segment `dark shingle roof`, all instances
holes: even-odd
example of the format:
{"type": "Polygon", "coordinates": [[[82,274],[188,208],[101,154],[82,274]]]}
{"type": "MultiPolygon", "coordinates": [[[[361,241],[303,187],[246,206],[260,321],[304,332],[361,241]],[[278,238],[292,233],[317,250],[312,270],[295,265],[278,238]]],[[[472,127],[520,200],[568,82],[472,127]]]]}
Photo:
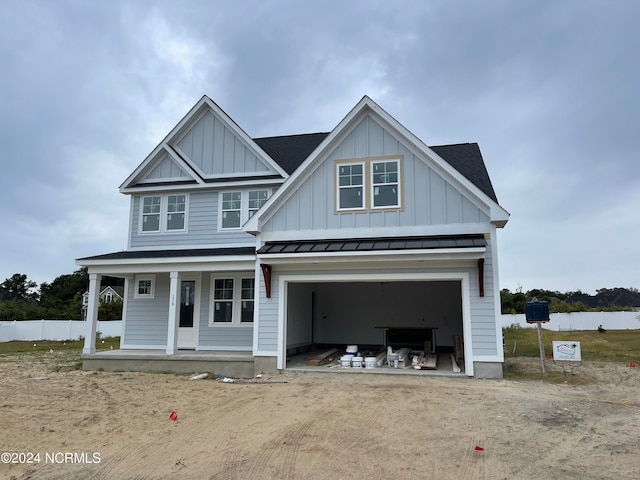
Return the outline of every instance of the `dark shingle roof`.
{"type": "Polygon", "coordinates": [[[252,139],[289,174],[293,173],[300,165],[326,137],[329,133],[313,133],[307,134],[259,138],[252,139]]]}
{"type": "Polygon", "coordinates": [[[498,201],[483,160],[479,147],[477,143],[465,143],[460,144],[437,146],[430,147],[434,152],[440,156],[493,200],[497,203],[498,201]]]}
{"type": "MultiPolygon", "coordinates": [[[[301,164],[326,137],[329,133],[313,133],[297,135],[260,138],[253,139],[263,150],[289,174],[293,173],[301,164]]],[[[493,188],[477,143],[465,143],[451,145],[435,146],[429,147],[493,200],[497,202],[497,198],[493,188]]]]}
{"type": "Polygon", "coordinates": [[[194,249],[166,250],[123,251],[82,258],[78,259],[79,261],[86,260],[115,260],[138,259],[171,258],[178,257],[182,258],[187,257],[226,256],[233,255],[254,255],[256,251],[254,247],[235,247],[231,248],[216,248],[194,249]]]}
{"type": "Polygon", "coordinates": [[[258,250],[258,254],[318,253],[331,252],[352,252],[394,250],[408,250],[450,248],[462,248],[485,247],[487,243],[482,235],[456,235],[451,236],[405,237],[376,238],[311,240],[299,241],[284,241],[268,242],[258,250]]]}

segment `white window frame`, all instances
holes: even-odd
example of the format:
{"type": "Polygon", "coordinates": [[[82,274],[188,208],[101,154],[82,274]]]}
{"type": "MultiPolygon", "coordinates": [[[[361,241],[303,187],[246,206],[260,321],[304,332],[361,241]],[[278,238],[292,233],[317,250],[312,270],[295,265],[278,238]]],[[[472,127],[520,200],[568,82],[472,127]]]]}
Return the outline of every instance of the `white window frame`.
{"type": "Polygon", "coordinates": [[[396,158],[397,159],[382,159],[372,160],[370,163],[370,207],[372,210],[391,209],[396,209],[401,207],[401,192],[400,188],[401,180],[400,160],[396,158]],[[376,164],[386,164],[389,163],[396,163],[396,170],[397,178],[395,182],[390,182],[375,184],[374,181],[374,175],[375,175],[373,166],[376,164]],[[383,186],[389,186],[391,185],[395,185],[397,189],[397,203],[394,205],[387,205],[375,206],[375,195],[376,187],[383,186]]]}
{"type": "Polygon", "coordinates": [[[352,211],[365,210],[367,205],[366,196],[366,185],[367,181],[366,170],[366,164],[362,161],[351,161],[347,162],[337,162],[336,165],[335,177],[336,197],[336,211],[352,211]],[[351,167],[358,165],[362,166],[362,182],[359,186],[361,190],[362,205],[359,207],[340,207],[340,195],[342,190],[350,189],[358,187],[358,185],[350,185],[340,186],[340,167],[351,167]]]}
{"type": "Polygon", "coordinates": [[[162,195],[147,195],[145,196],[141,196],[140,203],[140,233],[157,233],[161,231],[162,227],[162,195]],[[145,213],[144,209],[145,207],[145,200],[154,198],[160,198],[160,210],[157,212],[153,212],[145,213]],[[158,216],[158,228],[154,230],[144,230],[145,218],[149,216],[158,216]]]}
{"type": "Polygon", "coordinates": [[[138,230],[140,235],[159,234],[166,234],[183,233],[187,232],[189,206],[190,194],[188,193],[172,193],[174,192],[165,194],[143,195],[140,196],[140,213],[139,226],[138,230]],[[155,198],[160,197],[159,228],[160,229],[151,231],[152,230],[144,231],[143,228],[145,215],[158,215],[158,213],[148,214],[144,214],[144,202],[145,198],[155,198]],[[168,200],[170,196],[184,196],[185,197],[184,212],[168,212],[168,200]],[[184,213],[184,224],[182,229],[168,229],[168,215],[174,213],[184,213]]]}
{"type": "MultiPolygon", "coordinates": [[[[209,326],[217,328],[224,327],[252,327],[254,322],[241,322],[242,310],[242,279],[253,279],[255,288],[255,278],[253,274],[248,272],[244,274],[225,274],[215,273],[211,275],[209,313],[209,326]],[[215,284],[216,280],[226,280],[229,279],[233,280],[232,313],[232,322],[214,322],[215,302],[215,284]]],[[[250,299],[254,304],[254,315],[255,313],[255,292],[254,298],[250,299]]]]}
{"type": "Polygon", "coordinates": [[[151,299],[155,298],[155,275],[136,275],[134,285],[134,298],[139,299],[151,299]],[[139,293],[139,286],[141,281],[150,281],[149,293],[139,293]]]}
{"type": "MultiPolygon", "coordinates": [[[[237,189],[223,190],[219,192],[218,225],[218,231],[234,231],[241,230],[243,225],[250,219],[250,194],[253,192],[267,192],[267,197],[262,203],[259,208],[261,208],[271,196],[274,190],[270,188],[258,188],[254,187],[249,189],[237,189]],[[240,226],[236,227],[223,227],[223,218],[224,212],[229,210],[223,209],[223,199],[225,193],[240,193],[240,226]]],[[[255,215],[258,209],[251,209],[255,215]]]]}
{"type": "MultiPolygon", "coordinates": [[[[403,155],[395,155],[391,156],[376,157],[357,159],[341,159],[335,161],[335,176],[334,180],[335,198],[335,213],[356,213],[360,212],[393,211],[402,210],[403,206],[403,192],[402,188],[403,180],[403,155]],[[398,177],[397,182],[391,182],[383,185],[397,184],[397,205],[374,206],[375,188],[378,185],[373,185],[373,164],[395,162],[397,166],[398,177]],[[357,165],[358,164],[363,165],[363,207],[340,207],[340,181],[339,168],[342,166],[357,165]]],[[[342,186],[343,189],[349,186],[342,186]]]]}
{"type": "Polygon", "coordinates": [[[243,222],[242,214],[243,210],[242,191],[236,190],[226,191],[220,192],[220,202],[219,228],[222,230],[237,230],[242,228],[243,222]],[[224,219],[224,215],[228,212],[236,212],[237,210],[239,213],[239,222],[238,226],[228,227],[223,226],[224,219]],[[238,208],[230,209],[225,209],[224,206],[225,200],[224,198],[226,194],[239,194],[239,200],[240,204],[238,208]]]}

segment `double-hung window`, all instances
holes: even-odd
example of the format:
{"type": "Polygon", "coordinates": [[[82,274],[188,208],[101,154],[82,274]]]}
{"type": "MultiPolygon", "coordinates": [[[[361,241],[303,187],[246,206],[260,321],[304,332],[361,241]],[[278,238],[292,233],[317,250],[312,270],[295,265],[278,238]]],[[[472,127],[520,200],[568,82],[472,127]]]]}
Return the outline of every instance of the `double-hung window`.
{"type": "Polygon", "coordinates": [[[259,190],[228,191],[221,193],[221,201],[219,230],[229,229],[237,229],[256,213],[268,199],[270,195],[270,189],[263,189],[259,190]]]}
{"type": "Polygon", "coordinates": [[[338,209],[360,209],[364,208],[364,164],[359,163],[355,164],[338,164],[338,209]]]}
{"type": "Polygon", "coordinates": [[[241,199],[242,197],[241,192],[223,192],[222,197],[222,229],[235,228],[239,228],[241,225],[241,206],[242,204],[241,199]]]}
{"type": "Polygon", "coordinates": [[[159,196],[143,197],[142,224],[142,232],[156,232],[160,230],[161,197],[159,196]]]}
{"type": "Polygon", "coordinates": [[[401,185],[401,158],[379,157],[357,160],[359,161],[337,161],[336,166],[336,212],[350,212],[362,210],[400,209],[402,204],[401,185]]]}
{"type": "Polygon", "coordinates": [[[154,298],[155,280],[155,275],[144,276],[140,275],[136,275],[135,279],[134,290],[134,298],[154,298]]]}
{"type": "Polygon", "coordinates": [[[371,203],[372,208],[399,207],[399,160],[390,160],[392,161],[375,162],[371,162],[372,168],[372,198],[371,203]]]}
{"type": "Polygon", "coordinates": [[[155,233],[182,232],[186,231],[187,220],[188,194],[172,194],[170,195],[165,195],[143,196],[141,202],[141,218],[140,231],[143,233],[155,233]]]}
{"type": "Polygon", "coordinates": [[[169,195],[167,203],[167,221],[166,226],[167,230],[184,230],[185,226],[186,200],[186,196],[184,195],[169,195]]]}
{"type": "Polygon", "coordinates": [[[210,321],[210,325],[234,325],[249,324],[253,322],[254,308],[254,297],[255,281],[253,277],[244,277],[240,275],[236,275],[223,278],[212,278],[212,295],[210,321]]]}

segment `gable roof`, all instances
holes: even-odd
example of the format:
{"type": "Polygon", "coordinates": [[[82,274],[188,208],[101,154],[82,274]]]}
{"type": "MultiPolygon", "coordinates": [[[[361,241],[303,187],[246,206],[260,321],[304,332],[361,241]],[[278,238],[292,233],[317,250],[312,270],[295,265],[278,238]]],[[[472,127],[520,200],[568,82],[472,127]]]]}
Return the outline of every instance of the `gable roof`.
{"type": "MultiPolygon", "coordinates": [[[[193,179],[195,185],[204,185],[208,183],[213,183],[210,178],[205,178],[191,162],[180,154],[172,143],[181,138],[206,112],[210,112],[224,124],[259,160],[263,164],[270,170],[260,174],[252,176],[252,179],[261,178],[272,179],[274,175],[282,180],[288,178],[288,173],[251,139],[247,133],[243,130],[214,102],[208,96],[204,95],[131,174],[125,180],[120,187],[121,193],[129,193],[140,187],[144,187],[144,184],[139,184],[140,178],[151,170],[167,155],[193,179]]],[[[221,180],[228,182],[228,178],[221,180]]]]}
{"type": "Polygon", "coordinates": [[[292,174],[313,151],[329,134],[328,132],[315,133],[273,137],[253,138],[254,142],[258,145],[285,170],[288,174],[292,174]]]}
{"type": "Polygon", "coordinates": [[[258,232],[260,219],[271,214],[306,177],[307,172],[313,171],[314,165],[323,160],[323,156],[339,141],[340,137],[366,115],[371,115],[384,123],[405,143],[428,158],[451,178],[489,206],[491,222],[501,227],[508,221],[509,213],[499,205],[477,144],[462,144],[430,148],[366,95],[358,103],[340,122],[330,133],[320,140],[320,134],[314,139],[321,141],[311,153],[289,177],[284,184],[244,226],[246,232],[258,232]]]}

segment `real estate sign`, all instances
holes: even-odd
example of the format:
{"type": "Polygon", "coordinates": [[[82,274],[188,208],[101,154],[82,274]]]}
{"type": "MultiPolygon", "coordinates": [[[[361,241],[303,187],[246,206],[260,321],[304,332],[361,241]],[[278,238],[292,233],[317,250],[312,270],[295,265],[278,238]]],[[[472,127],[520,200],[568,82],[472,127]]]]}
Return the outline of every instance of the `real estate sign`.
{"type": "Polygon", "coordinates": [[[580,342],[574,341],[552,341],[553,355],[553,359],[556,361],[572,361],[581,362],[581,353],[580,342]]]}

